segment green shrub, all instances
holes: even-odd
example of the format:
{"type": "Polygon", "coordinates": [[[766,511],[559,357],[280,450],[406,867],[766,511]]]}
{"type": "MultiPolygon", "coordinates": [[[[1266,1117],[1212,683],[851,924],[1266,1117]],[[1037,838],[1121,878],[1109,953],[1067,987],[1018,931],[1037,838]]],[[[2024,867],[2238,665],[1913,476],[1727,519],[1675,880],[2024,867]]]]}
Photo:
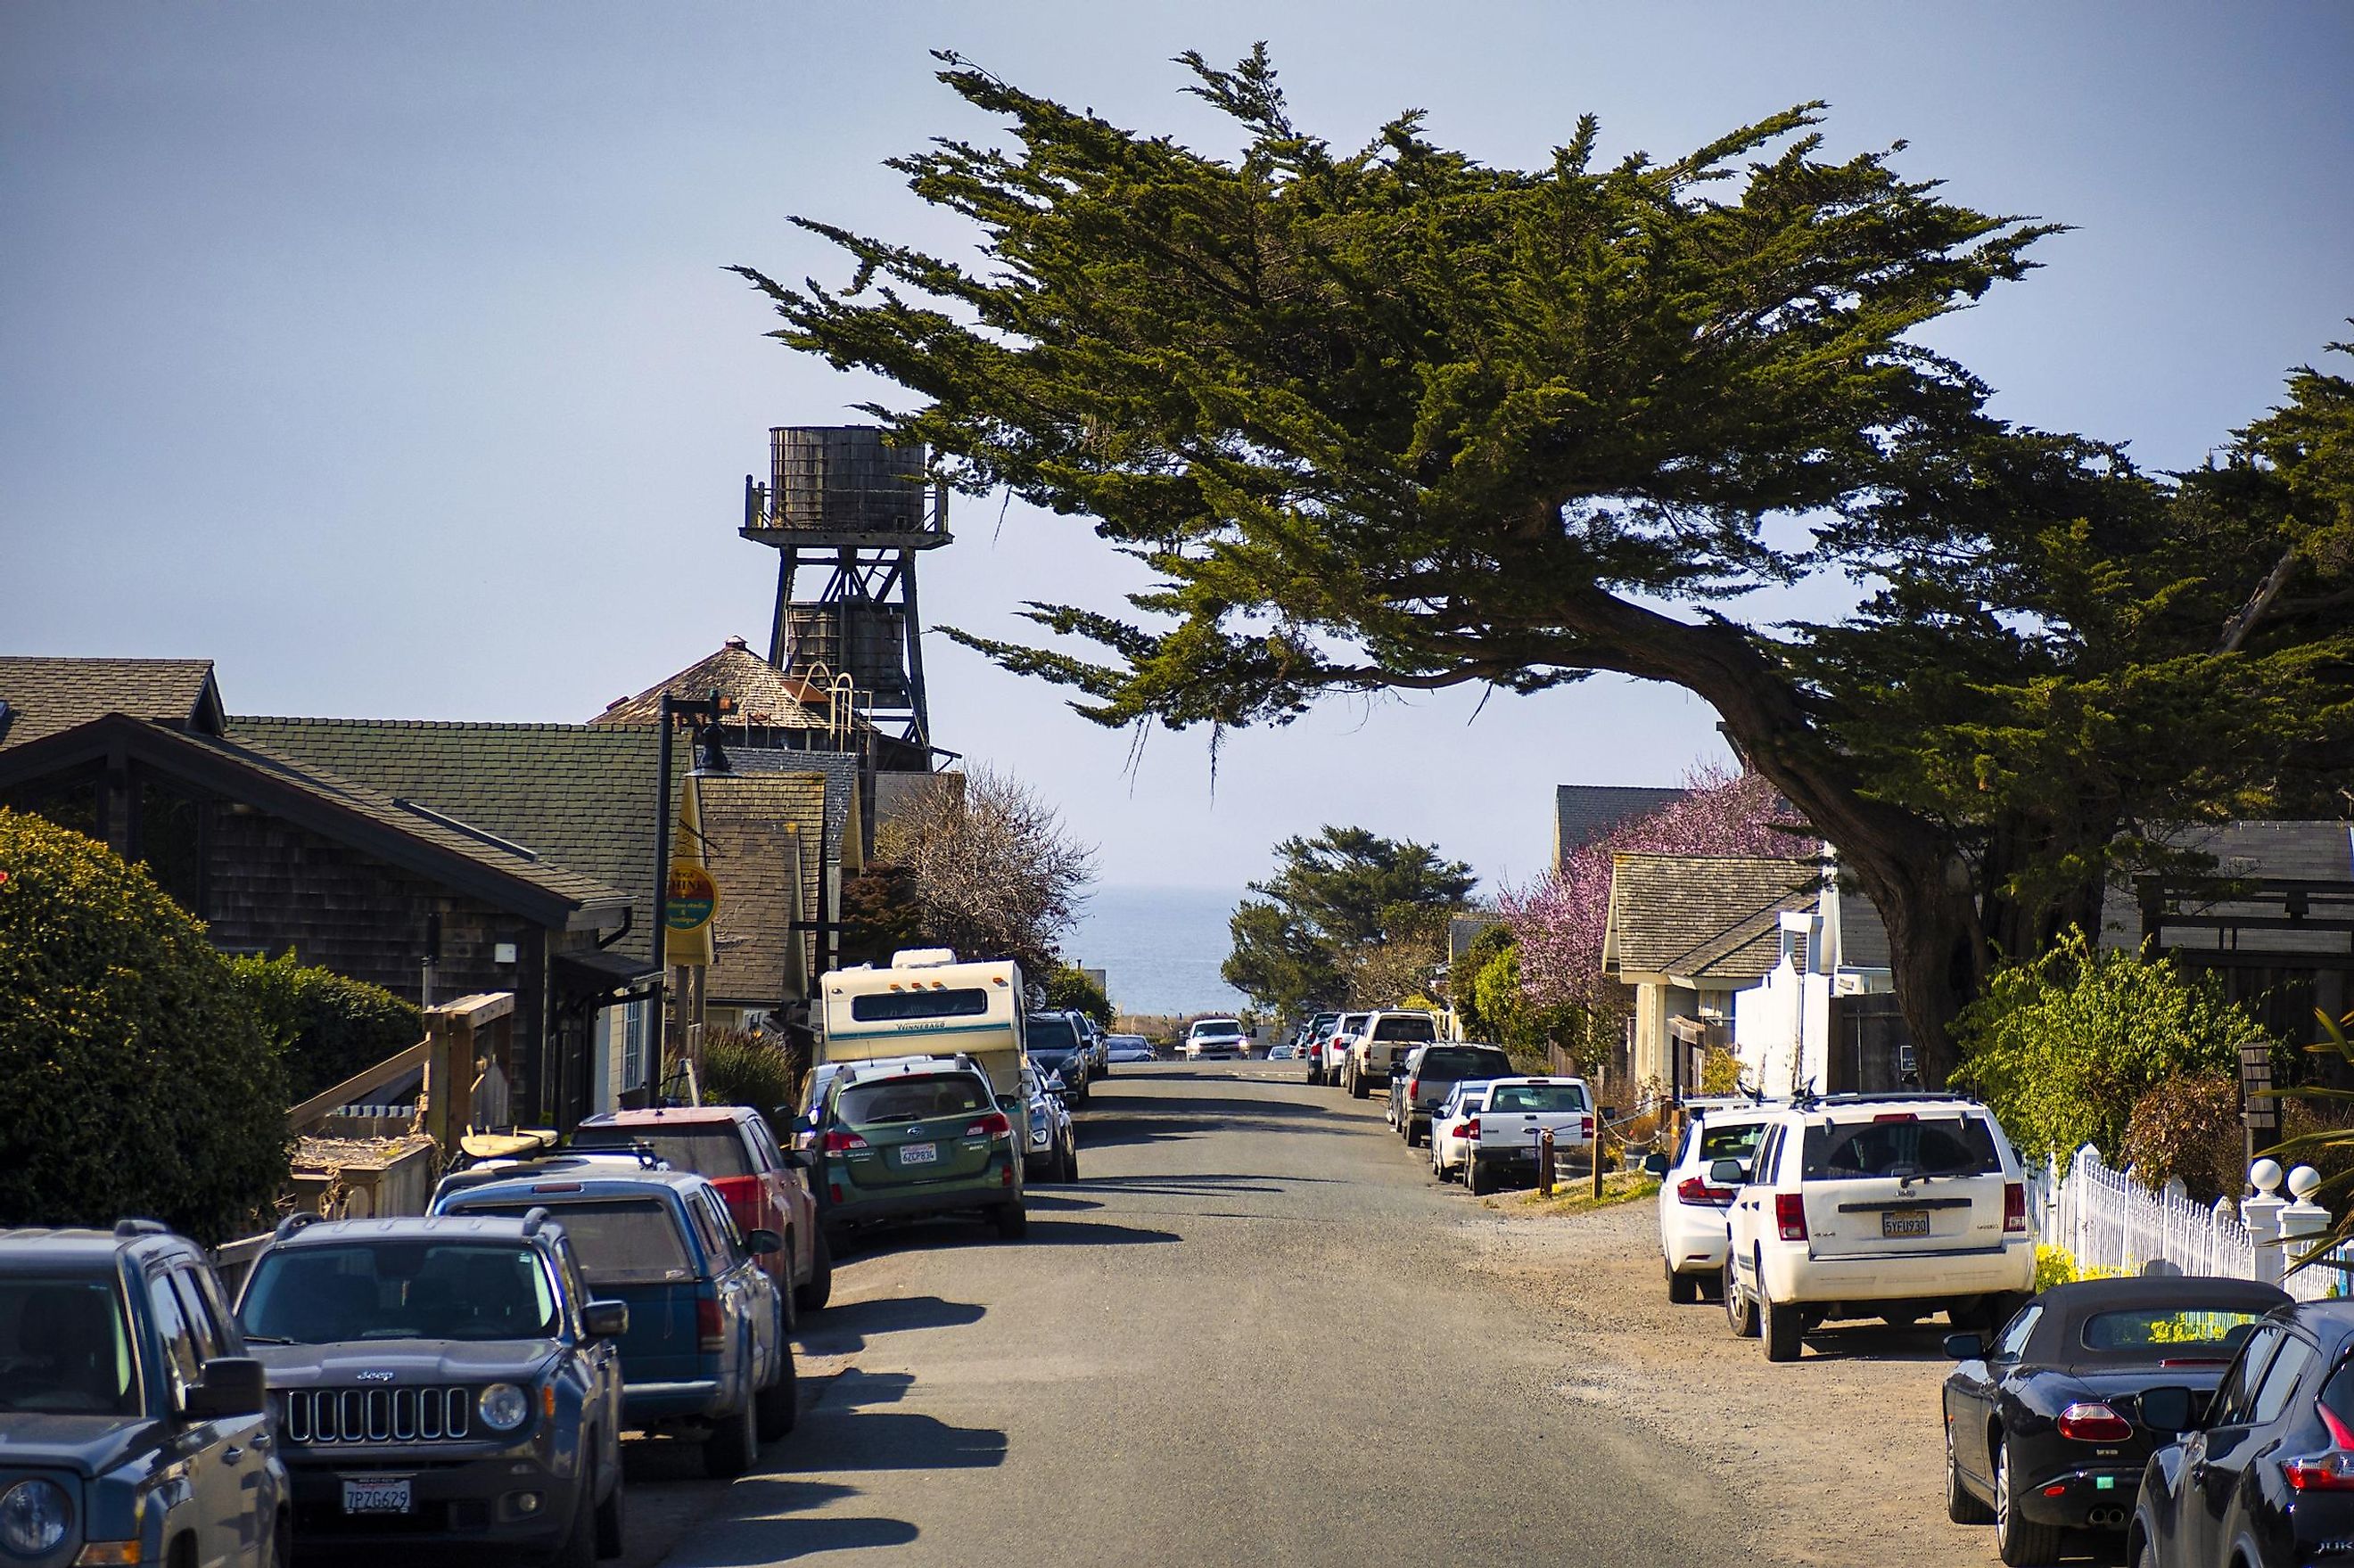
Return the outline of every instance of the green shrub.
{"type": "Polygon", "coordinates": [[[102,844],[31,815],[0,811],[0,1224],[108,1224],[125,1214],[154,1217],[208,1243],[243,1233],[272,1203],[288,1171],[287,1093],[280,1060],[224,958],[207,942],[203,927],[159,890],[143,868],[126,863],[102,844]]]}
{"type": "Polygon", "coordinates": [[[1053,1011],[1079,1012],[1108,1030],[1115,1015],[1107,994],[1085,971],[1072,965],[1060,965],[1046,972],[1043,983],[1045,1009],[1053,1011]]]}
{"type": "Polygon", "coordinates": [[[703,1037],[703,1059],[699,1080],[705,1103],[748,1106],[766,1114],[795,1101],[795,1070],[790,1056],[779,1044],[755,1033],[734,1030],[707,1030],[703,1037]]]}
{"type": "Polygon", "coordinates": [[[1982,1095],[2024,1157],[2057,1156],[2063,1165],[2088,1142],[2113,1161],[2120,1159],[2134,1107],[2151,1087],[2176,1075],[2238,1072],[2240,1045],[2266,1039],[2253,1019],[2225,998],[2212,977],[2187,978],[2168,959],[2099,949],[2073,930],[2041,959],[1997,971],[1986,995],[1965,1010],[1954,1027],[1960,1057],[1953,1082],[1982,1095]]]}
{"type": "Polygon", "coordinates": [[[291,951],[275,959],[246,957],[229,959],[232,971],[252,1006],[265,1033],[279,1048],[287,1072],[290,1103],[298,1103],[419,1043],[425,1030],[420,1011],[386,989],[320,968],[299,966],[291,951]]]}

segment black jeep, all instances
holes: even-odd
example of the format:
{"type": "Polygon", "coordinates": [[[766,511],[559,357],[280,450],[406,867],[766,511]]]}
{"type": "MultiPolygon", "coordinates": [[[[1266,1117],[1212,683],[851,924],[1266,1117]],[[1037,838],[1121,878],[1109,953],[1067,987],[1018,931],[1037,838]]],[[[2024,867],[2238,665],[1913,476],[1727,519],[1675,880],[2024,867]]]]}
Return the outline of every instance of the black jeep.
{"type": "Polygon", "coordinates": [[[575,1566],[622,1552],[621,1379],[614,1341],[628,1327],[624,1305],[589,1299],[569,1242],[541,1210],[519,1218],[466,1217],[321,1222],[292,1217],[254,1262],[238,1305],[247,1340],[268,1366],[293,1488],[295,1540],[489,1546],[575,1566]]]}

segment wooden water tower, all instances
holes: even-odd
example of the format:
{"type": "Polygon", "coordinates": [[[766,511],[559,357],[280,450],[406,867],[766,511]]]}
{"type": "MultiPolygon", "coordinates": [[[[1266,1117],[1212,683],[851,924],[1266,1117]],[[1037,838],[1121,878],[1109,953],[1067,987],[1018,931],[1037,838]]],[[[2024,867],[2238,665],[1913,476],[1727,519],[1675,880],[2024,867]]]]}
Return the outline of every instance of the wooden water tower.
{"type": "Polygon", "coordinates": [[[918,554],[952,542],[946,527],[946,489],[928,478],[924,446],[887,444],[879,428],[854,426],[773,428],[769,483],[747,475],[743,537],[779,549],[780,565],[769,660],[790,677],[828,679],[847,675],[854,685],[863,716],[902,727],[904,739],[928,749],[931,745],[922,665],[916,567],[918,554]],[[815,597],[795,598],[821,581],[815,597]]]}

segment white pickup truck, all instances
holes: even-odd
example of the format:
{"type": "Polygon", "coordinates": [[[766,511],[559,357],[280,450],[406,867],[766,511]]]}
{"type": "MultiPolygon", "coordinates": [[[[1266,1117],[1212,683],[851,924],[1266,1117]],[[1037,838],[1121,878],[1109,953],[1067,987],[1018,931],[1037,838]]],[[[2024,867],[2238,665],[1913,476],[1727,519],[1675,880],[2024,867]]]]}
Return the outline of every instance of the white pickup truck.
{"type": "Polygon", "coordinates": [[[1596,1128],[1592,1098],[1583,1079],[1563,1076],[1523,1076],[1492,1079],[1469,1142],[1464,1171],[1467,1185],[1475,1194],[1496,1191],[1508,1174],[1534,1181],[1541,1133],[1551,1130],[1557,1157],[1589,1158],[1596,1128]]]}
{"type": "Polygon", "coordinates": [[[1386,1011],[1373,1012],[1355,1035],[1341,1070],[1342,1086],[1354,1097],[1366,1098],[1373,1084],[1386,1085],[1394,1065],[1417,1046],[1435,1043],[1438,1036],[1436,1018],[1426,1012],[1386,1011]]]}

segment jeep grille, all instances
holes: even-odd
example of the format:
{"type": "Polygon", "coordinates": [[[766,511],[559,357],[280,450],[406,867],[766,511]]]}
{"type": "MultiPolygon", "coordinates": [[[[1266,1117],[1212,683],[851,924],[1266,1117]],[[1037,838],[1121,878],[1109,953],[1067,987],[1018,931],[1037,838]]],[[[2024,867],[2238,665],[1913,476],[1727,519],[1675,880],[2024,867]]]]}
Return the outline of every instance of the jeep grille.
{"type": "Polygon", "coordinates": [[[475,1395],[469,1388],[411,1386],[292,1391],[283,1396],[283,1424],[289,1442],[313,1445],[456,1440],[469,1437],[475,1395]]]}

